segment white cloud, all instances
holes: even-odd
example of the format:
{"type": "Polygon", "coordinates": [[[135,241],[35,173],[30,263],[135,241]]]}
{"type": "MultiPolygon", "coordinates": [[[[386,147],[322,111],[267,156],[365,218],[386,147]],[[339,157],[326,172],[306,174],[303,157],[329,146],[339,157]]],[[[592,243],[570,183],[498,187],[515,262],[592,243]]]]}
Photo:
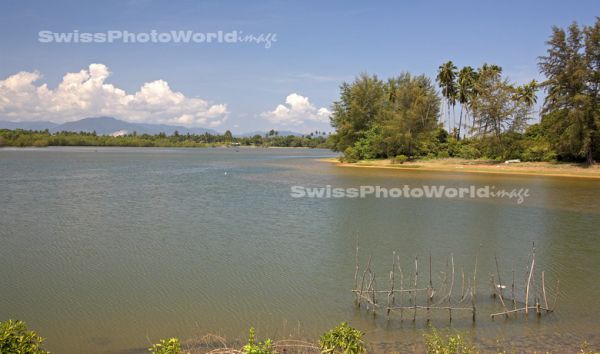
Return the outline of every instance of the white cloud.
{"type": "Polygon", "coordinates": [[[295,93],[287,95],[285,104],[279,104],[274,110],[262,113],[261,116],[272,123],[284,126],[288,125],[297,126],[309,121],[325,123],[329,122],[329,117],[331,113],[327,108],[322,107],[318,109],[310,103],[309,98],[295,93]]]}
{"type": "Polygon", "coordinates": [[[211,104],[203,99],[187,97],[180,92],[173,91],[165,80],[160,80],[144,83],[138,91],[132,94],[105,82],[110,74],[108,67],[102,64],[91,64],[88,68],[75,73],[67,73],[55,89],[48,88],[47,84],[35,85],[42,78],[39,72],[20,72],[0,81],[0,118],[18,121],[47,120],[58,122],[69,121],[91,116],[112,116],[129,121],[151,123],[176,123],[189,126],[202,126],[217,127],[227,119],[229,113],[225,104],[211,104]]]}

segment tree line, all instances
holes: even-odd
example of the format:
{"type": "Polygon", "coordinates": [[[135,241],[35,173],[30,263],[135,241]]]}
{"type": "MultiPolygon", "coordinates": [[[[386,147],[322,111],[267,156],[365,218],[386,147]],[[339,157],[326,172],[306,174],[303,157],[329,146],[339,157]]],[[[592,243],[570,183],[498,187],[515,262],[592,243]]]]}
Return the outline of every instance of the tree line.
{"type": "Polygon", "coordinates": [[[25,147],[31,146],[35,147],[58,146],[109,146],[132,147],[204,147],[228,145],[271,147],[296,147],[319,148],[329,148],[328,135],[323,132],[316,131],[302,136],[283,136],[273,129],[263,136],[258,134],[250,137],[234,137],[231,132],[227,131],[223,134],[180,134],[176,131],[170,135],[163,133],[152,135],[135,133],[119,136],[98,135],[94,132],[62,132],[52,133],[48,131],[14,130],[0,129],[0,147],[4,146],[25,147]]]}
{"type": "Polygon", "coordinates": [[[539,83],[534,80],[519,86],[509,81],[500,66],[486,63],[477,69],[467,65],[459,69],[451,60],[439,66],[435,82],[423,75],[417,76],[406,73],[383,81],[374,75],[361,74],[351,83],[343,83],[340,87],[340,99],[333,104],[331,123],[336,131],[331,140],[334,149],[344,153],[343,159],[350,162],[362,159],[385,158],[431,158],[458,157],[470,159],[483,158],[498,160],[519,159],[526,161],[575,161],[590,164],[600,158],[600,17],[592,26],[580,26],[575,23],[565,29],[554,27],[548,40],[546,55],[539,57],[538,67],[545,80],[539,83]],[[536,112],[537,94],[540,90],[546,93],[540,111],[536,112]],[[540,119],[535,124],[531,122],[539,112],[540,119]],[[457,118],[456,105],[460,109],[457,118]]]}

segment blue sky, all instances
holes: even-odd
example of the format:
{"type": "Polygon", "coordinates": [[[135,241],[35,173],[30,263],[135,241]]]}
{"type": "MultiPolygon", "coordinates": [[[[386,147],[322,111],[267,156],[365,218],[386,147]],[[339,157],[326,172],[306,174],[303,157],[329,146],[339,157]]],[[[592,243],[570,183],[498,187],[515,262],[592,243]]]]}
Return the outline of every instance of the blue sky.
{"type": "MultiPolygon", "coordinates": [[[[185,97],[186,108],[172,112],[163,107],[149,121],[170,122],[168,114],[186,116],[204,110],[202,118],[189,120],[189,125],[212,124],[218,130],[240,132],[271,128],[302,131],[327,129],[328,125],[319,115],[319,108],[327,109],[338,96],[340,83],[364,71],[386,77],[405,71],[434,77],[438,65],[450,59],[458,65],[480,66],[484,62],[499,64],[513,81],[522,82],[539,77],[536,65],[537,57],[545,53],[545,43],[554,24],[563,27],[574,21],[590,25],[600,13],[600,4],[596,1],[438,1],[359,2],[355,1],[153,1],[140,0],[91,2],[77,1],[27,1],[7,0],[0,2],[0,81],[21,71],[39,73],[32,85],[31,78],[18,77],[30,83],[23,91],[46,83],[49,90],[56,90],[66,73],[76,73],[87,69],[91,63],[103,64],[110,73],[108,77],[98,68],[101,81],[125,92],[139,105],[150,100],[150,93],[165,89],[169,95],[179,92],[185,97]],[[154,29],[158,31],[183,30],[209,32],[237,30],[255,34],[277,33],[277,41],[267,50],[261,45],[235,43],[141,44],[107,43],[79,44],[39,43],[38,32],[44,30],[56,32],[104,32],[110,30],[148,32],[154,29]],[[278,105],[293,111],[295,105],[310,119],[268,119],[278,105]],[[133,97],[145,83],[156,83],[147,87],[149,94],[133,97]],[[214,106],[215,118],[207,112],[214,106]]],[[[17,102],[0,109],[0,119],[34,120],[45,116],[58,120],[72,120],[76,114],[107,108],[112,102],[89,96],[89,107],[59,115],[56,101],[68,96],[55,92],[53,105],[42,102],[34,113],[30,107],[21,112],[17,102]],[[44,109],[54,111],[44,116],[44,109]]],[[[146,121],[142,108],[118,107],[113,111],[126,115],[117,118],[146,121]]],[[[27,100],[43,100],[39,93],[27,100]]],[[[14,91],[7,99],[17,101],[14,91]]],[[[89,95],[100,95],[92,90],[89,95]]]]}

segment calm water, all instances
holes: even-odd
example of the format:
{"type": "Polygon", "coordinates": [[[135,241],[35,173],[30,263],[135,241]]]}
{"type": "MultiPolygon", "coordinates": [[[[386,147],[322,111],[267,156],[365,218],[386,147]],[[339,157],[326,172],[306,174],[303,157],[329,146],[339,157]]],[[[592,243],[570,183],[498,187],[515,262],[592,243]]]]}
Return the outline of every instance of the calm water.
{"type": "MultiPolygon", "coordinates": [[[[419,340],[426,321],[400,321],[397,316],[387,324],[383,315],[375,318],[355,308],[350,290],[353,285],[355,236],[360,238],[362,263],[371,254],[383,285],[395,249],[409,268],[414,256],[434,258],[434,280],[439,280],[449,254],[453,252],[457,268],[470,272],[477,252],[482,307],[475,326],[467,315],[456,314],[451,326],[470,333],[481,345],[490,348],[498,341],[519,347],[554,349],[557,342],[577,348],[583,340],[600,346],[600,281],[600,181],[562,178],[386,171],[336,167],[314,159],[333,155],[325,150],[277,149],[201,149],[51,148],[18,150],[0,149],[0,318],[21,318],[47,338],[47,347],[55,353],[116,353],[144,351],[150,341],[169,336],[191,339],[212,331],[233,338],[244,337],[249,326],[255,326],[260,334],[279,337],[300,331],[302,336],[314,336],[344,319],[364,331],[380,350],[412,348],[419,340]],[[560,279],[561,289],[557,312],[541,319],[489,320],[488,313],[498,309],[489,298],[488,274],[495,271],[493,257],[496,252],[507,279],[515,268],[518,280],[524,278],[531,242],[536,242],[538,267],[545,269],[548,284],[560,279]],[[368,184],[392,187],[408,185],[485,186],[529,188],[531,196],[521,206],[510,200],[391,199],[294,199],[289,196],[291,185],[348,187],[368,184]]],[[[433,321],[438,328],[448,325],[446,313],[433,321]]]]}

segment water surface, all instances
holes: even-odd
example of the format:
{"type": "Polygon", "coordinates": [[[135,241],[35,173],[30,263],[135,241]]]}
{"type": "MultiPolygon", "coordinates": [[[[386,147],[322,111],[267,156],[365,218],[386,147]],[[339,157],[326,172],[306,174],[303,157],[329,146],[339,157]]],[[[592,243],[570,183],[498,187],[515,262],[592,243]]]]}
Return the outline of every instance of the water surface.
{"type": "MultiPolygon", "coordinates": [[[[395,249],[408,269],[417,255],[424,262],[432,254],[435,281],[440,279],[449,255],[453,253],[457,271],[471,272],[477,254],[481,308],[475,326],[468,316],[456,315],[451,326],[469,332],[481,345],[491,349],[497,341],[540,350],[555,349],[558,342],[576,348],[585,340],[599,346],[600,283],[596,280],[600,262],[600,181],[583,179],[340,168],[315,159],[334,155],[326,150],[274,149],[47,148],[43,149],[0,149],[0,319],[20,318],[47,338],[47,347],[55,353],[102,353],[145,352],[149,342],[170,336],[193,338],[210,332],[241,339],[252,325],[262,334],[279,337],[300,331],[303,336],[314,336],[343,320],[365,331],[380,350],[408,349],[418,342],[427,322],[374,317],[354,307],[352,293],[356,236],[361,241],[360,263],[373,254],[375,269],[384,285],[395,249]],[[497,253],[505,277],[510,277],[514,268],[518,281],[523,282],[532,242],[536,243],[537,263],[551,285],[548,296],[553,299],[554,282],[560,278],[561,289],[557,312],[539,319],[490,320],[487,315],[498,308],[489,297],[488,275],[495,272],[493,257],[497,253]],[[291,199],[291,185],[348,187],[363,185],[397,186],[410,185],[482,186],[493,185],[499,188],[529,188],[531,196],[521,205],[509,200],[393,199],[291,199]]],[[[447,314],[434,317],[433,324],[440,327],[448,326],[447,314]]]]}

